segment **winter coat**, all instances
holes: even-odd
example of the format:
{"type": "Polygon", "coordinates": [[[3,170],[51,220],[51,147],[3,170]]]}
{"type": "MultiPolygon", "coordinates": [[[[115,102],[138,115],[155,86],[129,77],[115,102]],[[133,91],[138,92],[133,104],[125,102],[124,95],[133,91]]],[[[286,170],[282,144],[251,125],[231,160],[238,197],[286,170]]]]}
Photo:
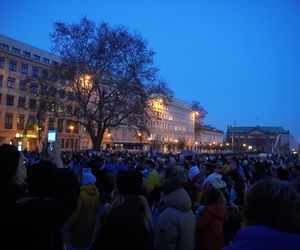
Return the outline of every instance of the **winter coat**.
{"type": "Polygon", "coordinates": [[[264,226],[249,226],[241,229],[237,234],[234,239],[232,244],[224,248],[224,250],[241,250],[239,249],[248,250],[263,250],[267,249],[274,250],[284,250],[282,249],[291,250],[296,250],[300,249],[300,234],[291,234],[283,232],[278,231],[269,227],[264,226]]]}
{"type": "Polygon", "coordinates": [[[179,188],[163,198],[162,202],[165,209],[162,212],[159,216],[156,223],[154,231],[154,250],[194,250],[194,239],[195,221],[195,217],[191,209],[191,200],[188,194],[183,188],[179,188]]]}
{"type": "Polygon", "coordinates": [[[206,207],[201,215],[197,220],[196,224],[197,240],[197,248],[201,250],[220,250],[224,241],[223,238],[223,227],[225,219],[227,215],[227,211],[223,203],[216,203],[206,207]]]}
{"type": "Polygon", "coordinates": [[[41,249],[46,250],[62,249],[62,243],[60,235],[60,230],[62,226],[67,220],[76,207],[79,193],[79,187],[75,176],[69,169],[57,169],[54,174],[54,178],[50,180],[56,186],[47,197],[20,197],[20,187],[13,184],[2,185],[0,188],[0,197],[1,201],[0,212],[0,224],[2,229],[0,236],[0,249],[7,250],[17,250],[24,249],[37,250],[41,249]]]}
{"type": "Polygon", "coordinates": [[[118,250],[122,249],[139,250],[152,250],[152,241],[153,243],[152,230],[146,227],[145,222],[143,215],[144,211],[145,211],[144,204],[142,204],[138,195],[130,195],[125,197],[123,203],[113,208],[104,219],[99,231],[91,248],[91,250],[118,250]]]}
{"type": "Polygon", "coordinates": [[[69,222],[70,234],[71,238],[70,243],[75,246],[86,246],[90,244],[92,240],[93,236],[96,218],[97,209],[99,206],[99,193],[95,185],[85,185],[87,186],[82,186],[80,190],[80,194],[76,210],[74,212],[70,218],[69,222]]]}

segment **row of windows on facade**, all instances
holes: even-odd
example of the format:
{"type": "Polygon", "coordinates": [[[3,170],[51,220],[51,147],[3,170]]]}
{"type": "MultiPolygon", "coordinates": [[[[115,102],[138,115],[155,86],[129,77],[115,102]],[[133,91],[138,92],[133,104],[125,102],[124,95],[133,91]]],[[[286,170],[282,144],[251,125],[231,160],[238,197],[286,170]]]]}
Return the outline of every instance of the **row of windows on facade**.
{"type": "MultiPolygon", "coordinates": [[[[44,100],[41,100],[39,103],[39,108],[44,111],[48,111],[61,113],[65,112],[69,114],[71,114],[73,111],[72,105],[67,105],[66,108],[62,105],[58,105],[52,104],[44,100]]],[[[6,95],[6,103],[4,103],[8,106],[15,106],[15,97],[11,95],[6,95]]],[[[26,97],[21,96],[19,97],[18,98],[18,103],[17,107],[21,108],[25,108],[26,104],[26,97]]],[[[29,99],[29,106],[27,106],[31,109],[36,109],[38,106],[37,102],[38,103],[36,99],[29,99]]],[[[0,105],[2,102],[2,95],[0,92],[0,105]]]]}
{"type": "MultiPolygon", "coordinates": [[[[2,43],[0,43],[0,49],[7,51],[10,51],[16,54],[17,54],[21,55],[21,49],[12,46],[10,49],[10,46],[6,44],[2,43]]],[[[37,61],[41,61],[41,56],[34,54],[30,53],[30,52],[22,50],[22,55],[26,57],[31,58],[37,61]]],[[[43,57],[42,60],[43,63],[50,64],[50,60],[47,58],[43,57]]],[[[59,62],[53,61],[52,60],[52,64],[56,65],[59,62]]]]}
{"type": "MultiPolygon", "coordinates": [[[[29,73],[29,65],[24,63],[21,63],[21,68],[20,66],[19,72],[24,75],[28,75],[29,73]]],[[[11,60],[9,62],[8,69],[13,72],[17,72],[17,65],[18,65],[17,61],[11,60]]],[[[38,77],[40,72],[40,70],[38,67],[32,66],[31,69],[31,76],[36,77],[38,77]]],[[[48,78],[49,74],[48,70],[44,69],[41,69],[41,76],[46,79],[48,78]]],[[[5,58],[1,57],[0,58],[0,68],[4,68],[5,66],[5,58]]]]}
{"type": "MultiPolygon", "coordinates": [[[[79,126],[77,122],[72,121],[68,120],[60,119],[57,120],[57,126],[55,126],[55,119],[53,118],[49,118],[48,121],[48,129],[56,128],[58,132],[64,132],[64,127],[66,133],[79,133],[79,126]]],[[[5,113],[4,126],[5,129],[12,129],[13,127],[14,114],[12,113],[5,113]]],[[[27,115],[25,119],[25,115],[21,114],[17,114],[17,130],[23,130],[24,128],[27,117],[27,115]]],[[[45,127],[45,118],[41,117],[40,120],[40,127],[41,131],[44,131],[45,127]]],[[[34,127],[34,126],[33,122],[30,122],[28,129],[33,131],[34,127]]],[[[35,119],[32,115],[30,121],[33,121],[35,119]]]]}
{"type": "MultiPolygon", "coordinates": [[[[49,94],[49,95],[53,97],[58,93],[58,97],[61,99],[63,99],[67,96],[70,101],[74,100],[74,93],[70,91],[65,91],[64,89],[60,89],[59,91],[56,90],[54,86],[48,87],[50,86],[43,85],[39,87],[37,83],[31,82],[30,85],[30,92],[35,94],[38,93],[38,89],[40,88],[40,94],[43,95],[49,94]]],[[[8,77],[7,80],[7,88],[14,89],[16,86],[16,79],[11,77],[8,77]]],[[[23,80],[20,80],[19,83],[19,90],[22,91],[27,91],[27,88],[28,82],[23,80]]],[[[3,85],[4,79],[3,75],[0,75],[0,87],[4,86],[3,85]]]]}

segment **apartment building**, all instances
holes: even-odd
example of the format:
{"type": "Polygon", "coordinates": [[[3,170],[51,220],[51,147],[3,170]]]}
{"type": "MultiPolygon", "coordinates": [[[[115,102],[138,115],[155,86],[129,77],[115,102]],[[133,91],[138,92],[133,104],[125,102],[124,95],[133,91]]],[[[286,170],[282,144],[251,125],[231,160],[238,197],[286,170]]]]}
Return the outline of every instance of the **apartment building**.
{"type": "Polygon", "coordinates": [[[53,116],[49,116],[42,113],[38,113],[39,109],[40,101],[43,90],[37,81],[41,77],[46,78],[50,77],[50,71],[51,67],[59,62],[59,58],[53,54],[16,40],[0,35],[0,144],[7,143],[17,145],[19,149],[35,150],[37,146],[39,133],[43,139],[48,128],[57,128],[62,149],[64,150],[89,148],[88,136],[80,125],[64,118],[53,116]],[[24,131],[25,125],[29,121],[30,125],[25,135],[24,131]],[[32,126],[35,120],[39,120],[39,127],[32,126]]]}

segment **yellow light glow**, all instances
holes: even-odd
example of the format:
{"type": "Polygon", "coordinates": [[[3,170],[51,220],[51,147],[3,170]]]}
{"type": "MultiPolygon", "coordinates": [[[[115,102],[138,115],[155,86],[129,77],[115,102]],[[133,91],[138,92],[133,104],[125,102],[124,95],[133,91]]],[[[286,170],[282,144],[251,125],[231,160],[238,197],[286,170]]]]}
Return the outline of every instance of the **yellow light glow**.
{"type": "Polygon", "coordinates": [[[142,137],[142,133],[138,132],[140,133],[136,134],[140,137],[141,135],[142,137]]]}
{"type": "Polygon", "coordinates": [[[176,143],[178,143],[178,140],[176,139],[173,141],[176,143]]]}
{"type": "Polygon", "coordinates": [[[72,130],[74,130],[74,126],[72,125],[69,126],[70,130],[74,131],[72,130]]]}
{"type": "Polygon", "coordinates": [[[111,133],[108,133],[107,136],[109,139],[111,137],[111,133]]]}
{"type": "Polygon", "coordinates": [[[195,145],[198,145],[198,142],[196,140],[195,145]]]}
{"type": "Polygon", "coordinates": [[[229,146],[229,143],[226,143],[226,146],[229,146]]]}
{"type": "Polygon", "coordinates": [[[245,147],[248,145],[244,144],[241,146],[245,147]]]}

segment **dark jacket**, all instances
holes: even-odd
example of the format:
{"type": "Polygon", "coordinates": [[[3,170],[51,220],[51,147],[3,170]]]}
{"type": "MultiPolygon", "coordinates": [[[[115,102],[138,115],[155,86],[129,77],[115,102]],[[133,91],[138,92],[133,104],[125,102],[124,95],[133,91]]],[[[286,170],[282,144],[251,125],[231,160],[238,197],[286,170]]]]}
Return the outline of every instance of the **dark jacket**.
{"type": "Polygon", "coordinates": [[[148,230],[145,225],[144,218],[141,213],[145,210],[142,204],[134,196],[125,198],[125,200],[120,206],[114,207],[104,219],[99,231],[93,244],[91,250],[118,250],[122,249],[139,250],[152,250],[152,230],[148,230]]]}
{"type": "Polygon", "coordinates": [[[249,226],[240,230],[237,234],[232,244],[223,249],[226,250],[241,250],[239,249],[248,250],[263,250],[267,249],[274,250],[296,250],[300,249],[300,234],[292,234],[281,232],[265,226],[249,226]]]}
{"type": "Polygon", "coordinates": [[[196,223],[197,241],[197,248],[203,250],[220,250],[224,241],[223,240],[223,227],[225,219],[227,215],[227,212],[224,204],[220,203],[215,203],[205,208],[202,215],[198,219],[196,223]]]}
{"type": "Polygon", "coordinates": [[[41,249],[45,250],[50,249],[62,249],[62,244],[60,234],[61,227],[65,222],[76,207],[79,193],[79,187],[75,177],[68,169],[57,169],[49,181],[55,184],[47,196],[22,196],[19,187],[13,184],[5,184],[0,187],[0,196],[1,200],[0,213],[0,223],[2,230],[0,237],[0,249],[4,250],[17,249],[27,249],[34,250],[41,249]]]}

